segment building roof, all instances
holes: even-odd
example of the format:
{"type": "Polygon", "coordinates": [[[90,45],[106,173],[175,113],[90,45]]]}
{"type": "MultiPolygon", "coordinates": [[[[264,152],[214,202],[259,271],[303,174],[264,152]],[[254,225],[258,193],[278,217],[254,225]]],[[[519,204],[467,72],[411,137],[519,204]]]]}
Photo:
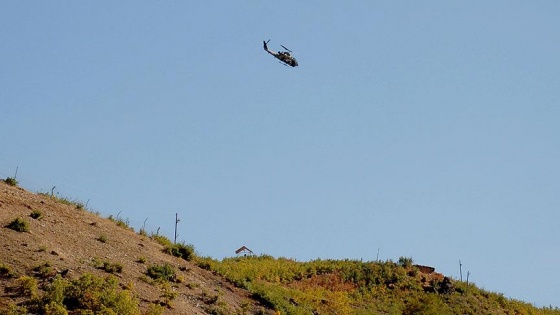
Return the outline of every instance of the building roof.
{"type": "Polygon", "coordinates": [[[253,253],[250,249],[245,246],[243,246],[234,252],[237,254],[244,252],[247,252],[253,254],[253,253]]]}

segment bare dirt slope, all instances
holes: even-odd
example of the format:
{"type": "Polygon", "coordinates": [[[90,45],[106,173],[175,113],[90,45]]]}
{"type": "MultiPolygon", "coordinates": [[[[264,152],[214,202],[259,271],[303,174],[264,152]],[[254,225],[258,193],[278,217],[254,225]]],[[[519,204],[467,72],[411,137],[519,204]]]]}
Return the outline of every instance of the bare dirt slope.
{"type": "Polygon", "coordinates": [[[122,286],[133,287],[140,302],[141,309],[145,311],[150,303],[158,303],[163,289],[146,281],[146,273],[148,266],[167,263],[174,267],[181,282],[173,285],[178,294],[164,314],[209,314],[217,305],[231,314],[252,314],[265,310],[257,301],[253,300],[248,292],[235,287],[220,277],[198,267],[193,263],[164,253],[162,245],[125,227],[118,226],[112,221],[71,205],[64,204],[48,196],[31,193],[21,188],[10,186],[0,180],[0,264],[9,267],[17,277],[0,277],[0,304],[19,303],[24,299],[12,293],[18,277],[24,275],[33,276],[35,267],[47,263],[55,270],[71,279],[76,278],[85,273],[91,273],[104,278],[108,273],[98,268],[99,262],[120,263],[123,268],[121,273],[115,273],[122,286]],[[12,221],[17,218],[22,218],[29,223],[29,232],[18,232],[6,227],[12,221]],[[41,219],[34,219],[29,216],[34,211],[39,211],[43,214],[41,219]]]}

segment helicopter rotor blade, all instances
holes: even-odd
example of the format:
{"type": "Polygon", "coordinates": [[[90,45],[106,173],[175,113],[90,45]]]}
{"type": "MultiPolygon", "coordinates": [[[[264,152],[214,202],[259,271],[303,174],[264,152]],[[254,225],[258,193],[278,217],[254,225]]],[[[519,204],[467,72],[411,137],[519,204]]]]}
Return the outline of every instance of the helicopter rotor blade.
{"type": "Polygon", "coordinates": [[[279,46],[281,46],[289,52],[293,52],[291,50],[286,47],[282,45],[279,46]]]}

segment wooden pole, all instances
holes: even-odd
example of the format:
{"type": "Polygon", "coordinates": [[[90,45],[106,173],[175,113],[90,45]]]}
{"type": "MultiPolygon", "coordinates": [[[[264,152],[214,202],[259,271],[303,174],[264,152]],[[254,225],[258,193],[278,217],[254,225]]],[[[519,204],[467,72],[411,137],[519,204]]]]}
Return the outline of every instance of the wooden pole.
{"type": "Polygon", "coordinates": [[[175,232],[174,239],[174,243],[176,243],[177,237],[177,229],[178,223],[180,220],[178,217],[178,213],[176,213],[175,226],[175,232]]]}
{"type": "Polygon", "coordinates": [[[466,292],[468,294],[469,285],[469,281],[470,271],[468,271],[467,274],[466,283],[467,287],[466,292]]]}

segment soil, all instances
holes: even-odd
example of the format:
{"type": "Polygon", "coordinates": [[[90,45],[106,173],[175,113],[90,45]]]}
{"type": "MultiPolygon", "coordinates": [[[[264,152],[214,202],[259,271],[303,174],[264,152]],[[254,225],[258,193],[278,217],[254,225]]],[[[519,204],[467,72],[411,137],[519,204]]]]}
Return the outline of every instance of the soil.
{"type": "Polygon", "coordinates": [[[50,264],[54,270],[69,279],[74,279],[85,273],[89,273],[102,277],[109,276],[107,272],[98,268],[100,262],[119,263],[123,268],[121,273],[114,273],[122,287],[132,287],[139,301],[142,313],[146,311],[150,303],[160,303],[162,290],[160,286],[148,283],[146,273],[148,266],[168,264],[174,267],[181,282],[173,283],[173,288],[178,294],[163,314],[209,314],[218,306],[229,314],[240,314],[273,313],[251,296],[248,291],[235,287],[224,279],[187,261],[167,254],[163,251],[164,247],[147,236],[140,235],[129,228],[117,226],[115,222],[84,210],[77,209],[75,205],[66,205],[47,195],[31,193],[21,188],[12,186],[0,181],[0,264],[6,266],[18,276],[14,277],[0,276],[0,307],[9,303],[20,303],[25,299],[14,294],[17,278],[24,275],[34,276],[33,268],[46,263],[50,264]],[[29,223],[29,232],[17,232],[6,226],[19,217],[29,223]],[[34,211],[39,211],[43,216],[35,220],[29,215],[34,211]]]}

